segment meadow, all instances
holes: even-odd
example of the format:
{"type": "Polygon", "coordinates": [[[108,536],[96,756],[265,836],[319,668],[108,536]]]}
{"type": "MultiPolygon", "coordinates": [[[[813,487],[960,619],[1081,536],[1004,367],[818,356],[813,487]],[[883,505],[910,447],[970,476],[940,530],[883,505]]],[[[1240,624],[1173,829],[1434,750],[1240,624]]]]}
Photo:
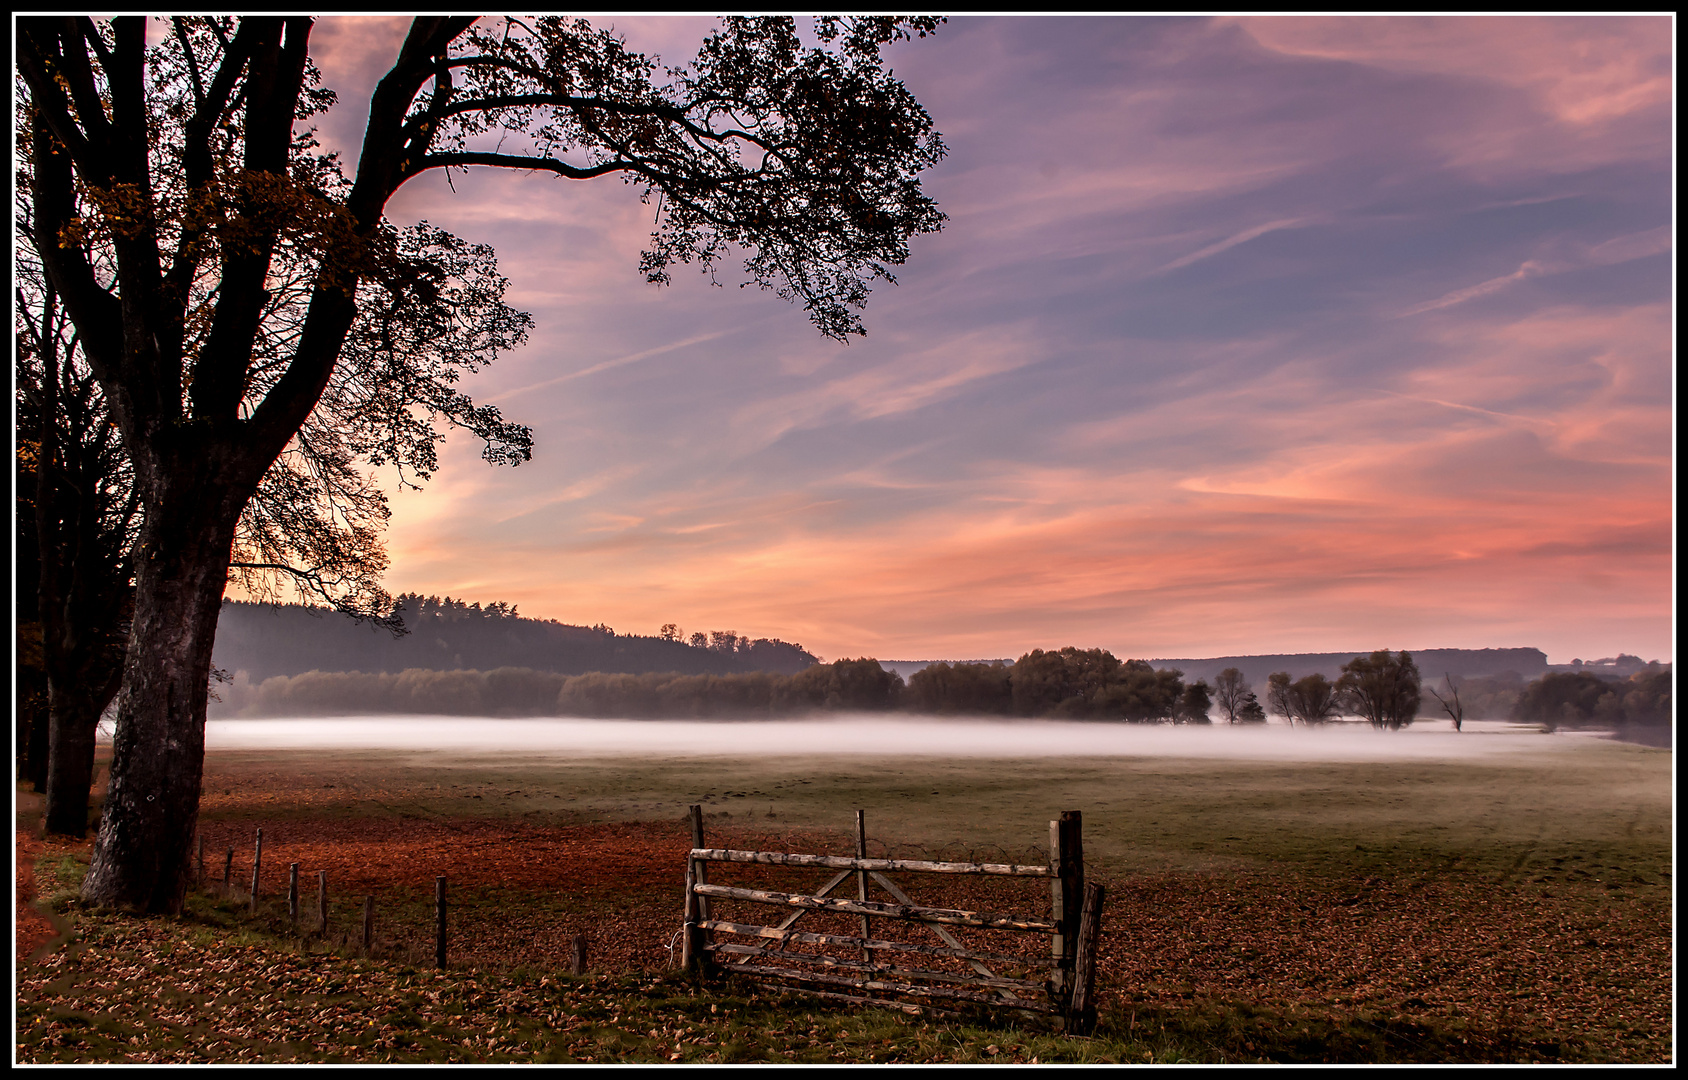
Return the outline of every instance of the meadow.
{"type": "MultiPolygon", "coordinates": [[[[209,750],[201,820],[213,881],[178,920],[145,920],[82,908],[73,896],[89,847],[31,837],[28,800],[20,795],[19,835],[53,936],[20,952],[18,1061],[1490,1061],[1665,1062],[1672,1060],[1672,752],[1587,737],[1535,734],[1499,726],[1431,744],[1419,733],[1376,733],[1372,754],[1303,754],[1299,760],[1155,753],[1001,758],[974,754],[675,752],[653,738],[650,753],[269,747],[209,750]],[[729,981],[700,984],[670,967],[680,916],[686,806],[703,804],[710,843],[849,854],[855,808],[865,810],[871,855],[1043,861],[1052,817],[1082,811],[1087,875],[1106,884],[1098,1031],[1086,1040],[1000,1021],[932,1019],[774,995],[729,981]],[[290,927],[281,900],[288,862],[298,862],[313,904],[317,869],[328,871],[334,906],[326,935],[290,927]],[[452,884],[452,946],[446,971],[431,967],[431,885],[440,873],[452,884]],[[353,923],[362,895],[378,897],[374,955],[362,955],[353,923]],[[246,901],[255,828],[265,831],[259,910],[246,901]],[[589,974],[567,975],[572,935],[589,937],[589,974]],[[236,849],[232,892],[217,887],[228,846],[236,849]]],[[[1037,886],[1004,902],[1028,912],[1047,904],[1047,885],[1037,886]]]]}

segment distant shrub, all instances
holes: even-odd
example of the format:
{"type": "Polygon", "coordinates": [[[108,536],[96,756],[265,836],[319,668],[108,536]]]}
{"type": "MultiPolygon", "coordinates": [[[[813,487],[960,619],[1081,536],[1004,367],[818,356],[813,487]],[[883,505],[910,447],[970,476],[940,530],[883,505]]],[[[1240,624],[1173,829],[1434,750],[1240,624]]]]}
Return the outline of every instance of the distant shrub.
{"type": "Polygon", "coordinates": [[[1079,719],[1084,718],[1155,722],[1204,717],[1211,702],[1205,682],[1194,697],[1177,669],[1157,669],[1144,660],[1120,661],[1106,650],[1069,647],[1056,651],[1033,650],[1020,658],[1009,671],[1013,709],[1018,715],[1079,719]]]}
{"type": "Polygon", "coordinates": [[[1176,718],[1177,722],[1200,724],[1212,724],[1212,719],[1209,712],[1212,707],[1212,690],[1205,680],[1199,680],[1186,686],[1179,702],[1176,718]]]}
{"type": "Polygon", "coordinates": [[[973,663],[934,663],[913,674],[909,680],[904,696],[905,706],[922,713],[949,715],[1005,715],[1013,711],[1011,674],[1014,668],[999,661],[991,664],[973,663]]]}
{"type": "Polygon", "coordinates": [[[863,658],[855,660],[840,660],[830,664],[816,665],[791,677],[787,691],[793,703],[816,709],[860,711],[886,711],[899,706],[904,685],[901,677],[894,672],[884,670],[875,659],[863,658]]]}
{"type": "Polygon", "coordinates": [[[1514,719],[1541,723],[1549,729],[1584,726],[1620,727],[1632,724],[1651,726],[1666,724],[1671,720],[1672,696],[1670,675],[1665,673],[1638,673],[1623,681],[1603,679],[1585,672],[1551,673],[1525,687],[1513,712],[1514,719]]]}
{"type": "Polygon", "coordinates": [[[1594,721],[1596,703],[1611,691],[1612,684],[1591,674],[1581,673],[1551,673],[1526,686],[1514,709],[1513,718],[1522,721],[1542,723],[1551,730],[1560,726],[1579,726],[1594,721]]]}
{"type": "Polygon", "coordinates": [[[1147,661],[1131,660],[1121,666],[1097,697],[1092,715],[1142,722],[1174,720],[1180,717],[1180,704],[1185,695],[1182,673],[1176,669],[1155,669],[1147,661]]]}
{"type": "Polygon", "coordinates": [[[224,700],[207,711],[214,717],[310,716],[408,713],[436,715],[523,716],[556,715],[556,699],[565,677],[554,673],[504,667],[493,671],[408,669],[398,673],[333,672],[311,671],[292,676],[275,676],[253,685],[241,671],[219,694],[224,700]]]}
{"type": "Polygon", "coordinates": [[[658,716],[658,698],[656,681],[674,676],[589,673],[568,678],[558,693],[555,707],[559,715],[589,717],[646,718],[658,716]]]}
{"type": "Polygon", "coordinates": [[[900,677],[883,669],[875,659],[858,659],[816,665],[791,677],[765,671],[706,676],[673,674],[621,675],[589,674],[569,678],[557,696],[556,707],[561,715],[638,718],[761,718],[821,711],[887,711],[897,706],[903,687],[900,677]]]}
{"type": "Polygon", "coordinates": [[[1105,649],[1082,650],[1069,646],[1057,651],[1033,650],[1016,660],[1011,679],[1014,711],[1021,716],[1054,716],[1076,718],[1097,715],[1110,706],[1099,700],[1121,667],[1120,661],[1105,649]]]}

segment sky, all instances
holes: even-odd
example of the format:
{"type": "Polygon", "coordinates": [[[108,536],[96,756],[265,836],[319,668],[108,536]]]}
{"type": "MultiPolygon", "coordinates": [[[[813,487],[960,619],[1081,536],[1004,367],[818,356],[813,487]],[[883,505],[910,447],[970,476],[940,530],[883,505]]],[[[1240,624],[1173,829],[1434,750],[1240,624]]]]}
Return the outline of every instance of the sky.
{"type": "MultiPolygon", "coordinates": [[[[387,588],[517,604],[522,614],[651,635],[663,624],[796,641],[824,658],[988,659],[1071,645],[1144,658],[1314,651],[1538,646],[1556,663],[1628,653],[1674,658],[1673,20],[1659,17],[1421,18],[962,17],[887,52],[889,65],[929,111],[950,152],[923,182],[948,218],[941,233],[915,238],[897,285],[878,283],[865,311],[866,337],[844,345],[820,337],[799,309],[723,273],[720,287],[682,269],[667,288],[646,284],[636,268],[653,212],[629,185],[486,170],[413,179],[387,206],[393,222],[425,220],[497,249],[511,304],[535,316],[531,339],[462,386],[535,432],[534,460],[517,468],[487,466],[473,437],[454,434],[424,491],[393,493],[387,588]]],[[[323,142],[354,160],[370,89],[396,54],[405,19],[326,17],[312,31],[313,56],[342,101],[320,120],[323,142]]],[[[597,19],[667,64],[688,60],[713,21],[692,16],[597,19]]]]}

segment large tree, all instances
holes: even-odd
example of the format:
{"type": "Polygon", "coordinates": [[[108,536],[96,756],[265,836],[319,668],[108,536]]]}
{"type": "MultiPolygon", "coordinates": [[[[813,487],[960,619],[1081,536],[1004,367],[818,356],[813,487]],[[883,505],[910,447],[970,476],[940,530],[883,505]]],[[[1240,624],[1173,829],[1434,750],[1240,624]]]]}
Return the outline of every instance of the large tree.
{"type": "MultiPolygon", "coordinates": [[[[440,268],[448,285],[421,302],[411,295],[381,291],[361,304],[335,376],[302,429],[269,468],[242,513],[231,557],[230,572],[254,598],[296,597],[404,633],[399,611],[379,582],[387,561],[379,535],[388,516],[387,498],[365,467],[382,461],[396,468],[399,482],[413,486],[433,470],[438,433],[426,419],[478,429],[485,438],[524,447],[532,436],[518,425],[487,425],[470,400],[448,390],[457,376],[521,341],[529,318],[502,303],[504,284],[489,248],[470,246],[438,229],[418,228],[401,234],[404,249],[440,268]]],[[[20,639],[38,644],[35,662],[47,686],[31,709],[31,727],[47,732],[45,740],[30,738],[31,776],[46,793],[45,827],[79,837],[86,829],[97,723],[120,686],[134,591],[132,547],[142,521],[133,473],[104,396],[33,244],[33,201],[19,191],[15,329],[20,502],[20,575],[30,603],[20,608],[20,639]]],[[[301,267],[272,262],[271,292],[278,306],[299,289],[301,267]]]]}
{"type": "MultiPolygon", "coordinates": [[[[841,339],[857,332],[870,283],[906,259],[909,236],[937,229],[942,218],[917,179],[944,151],[924,110],[880,62],[884,44],[932,29],[935,19],[818,19],[818,47],[804,47],[788,18],[728,19],[687,66],[667,70],[582,21],[418,17],[371,98],[356,176],[347,181],[299,124],[331,99],[314,86],[308,56],[310,18],[172,19],[149,47],[144,19],[21,18],[15,52],[31,124],[27,182],[34,209],[33,239],[124,439],[145,520],[136,550],[135,606],[119,694],[111,778],[85,899],[158,912],[178,911],[185,893],[202,776],[204,718],[216,622],[243,514],[268,469],[296,438],[338,376],[360,308],[383,293],[427,307],[452,275],[383,218],[387,202],[404,182],[429,170],[486,166],[539,170],[578,181],[619,174],[659,201],[659,224],[640,266],[651,282],[693,259],[710,271],[742,247],[748,280],[802,304],[822,333],[841,339]]],[[[496,437],[503,419],[484,410],[465,418],[493,436],[488,453],[526,456],[526,444],[496,437]]],[[[377,331],[371,380],[390,348],[377,331]]]]}
{"type": "Polygon", "coordinates": [[[1341,713],[1342,700],[1336,686],[1319,673],[1313,673],[1295,681],[1286,689],[1286,700],[1294,721],[1298,721],[1304,725],[1320,724],[1333,719],[1341,713]]]}
{"type": "Polygon", "coordinates": [[[1344,665],[1336,687],[1353,713],[1365,717],[1374,727],[1395,730],[1411,724],[1417,713],[1422,693],[1419,669],[1407,650],[1394,655],[1388,650],[1378,650],[1366,657],[1356,657],[1344,665]]]}

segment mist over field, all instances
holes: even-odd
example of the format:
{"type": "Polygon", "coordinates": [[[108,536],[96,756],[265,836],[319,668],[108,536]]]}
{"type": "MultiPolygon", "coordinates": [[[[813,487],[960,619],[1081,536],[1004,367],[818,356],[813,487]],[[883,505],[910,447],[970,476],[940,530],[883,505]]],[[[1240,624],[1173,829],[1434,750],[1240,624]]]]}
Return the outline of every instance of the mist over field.
{"type": "Polygon", "coordinates": [[[209,721],[206,730],[207,750],[310,749],[368,749],[523,755],[531,758],[629,754],[656,756],[886,755],[891,756],[1220,758],[1271,761],[1356,761],[1460,759],[1574,745],[1578,736],[1546,736],[1537,727],[1498,722],[1468,722],[1463,733],[1430,722],[1395,732],[1378,731],[1363,723],[1336,723],[1316,729],[1268,725],[1195,727],[1028,720],[995,720],[844,714],[824,719],[750,721],[689,721],[556,718],[325,717],[209,721]]]}

